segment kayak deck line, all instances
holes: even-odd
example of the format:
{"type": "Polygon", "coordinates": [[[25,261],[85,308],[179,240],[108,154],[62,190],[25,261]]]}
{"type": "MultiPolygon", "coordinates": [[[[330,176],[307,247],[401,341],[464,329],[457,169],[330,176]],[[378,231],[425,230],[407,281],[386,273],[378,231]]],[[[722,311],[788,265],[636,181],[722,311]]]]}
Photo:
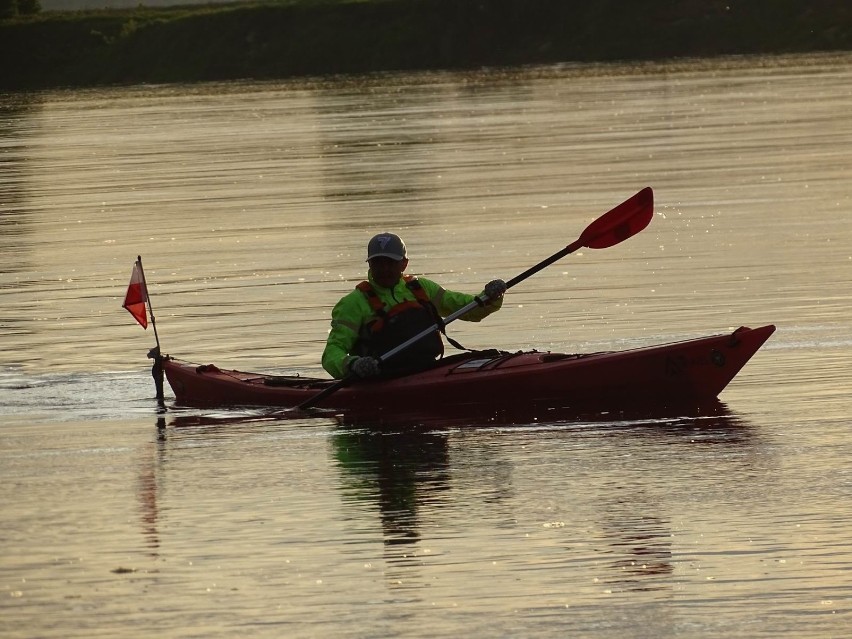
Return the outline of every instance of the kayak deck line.
{"type": "MultiPolygon", "coordinates": [[[[742,326],[733,332],[617,351],[574,353],[487,350],[454,354],[435,362],[429,369],[394,378],[357,380],[320,402],[317,406],[346,412],[396,414],[415,408],[437,413],[461,406],[532,408],[608,409],[643,405],[657,407],[715,399],[776,329],[772,324],[753,329],[742,326]]],[[[339,380],[293,375],[273,375],[222,369],[212,364],[197,366],[165,355],[161,364],[178,404],[221,407],[256,406],[295,407],[339,380]]]]}

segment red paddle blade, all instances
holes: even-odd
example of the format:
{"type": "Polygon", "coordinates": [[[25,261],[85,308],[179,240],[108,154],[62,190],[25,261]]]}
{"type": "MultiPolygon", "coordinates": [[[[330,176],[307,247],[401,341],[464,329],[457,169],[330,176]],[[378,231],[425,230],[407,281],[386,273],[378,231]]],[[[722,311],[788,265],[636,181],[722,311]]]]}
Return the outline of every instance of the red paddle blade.
{"type": "Polygon", "coordinates": [[[653,191],[651,187],[645,187],[633,196],[600,217],[589,225],[583,232],[578,241],[582,246],[594,249],[607,248],[626,240],[646,228],[653,216],[653,191]]]}

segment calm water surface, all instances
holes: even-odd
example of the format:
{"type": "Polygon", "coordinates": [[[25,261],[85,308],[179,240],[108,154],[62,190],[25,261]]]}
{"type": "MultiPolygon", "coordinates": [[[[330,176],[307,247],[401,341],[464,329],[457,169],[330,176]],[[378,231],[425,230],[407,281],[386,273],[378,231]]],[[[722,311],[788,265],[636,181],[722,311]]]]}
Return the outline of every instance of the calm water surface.
{"type": "Polygon", "coordinates": [[[553,67],[465,74],[392,75],[319,81],[120,88],[4,96],[0,100],[0,303],[0,636],[7,637],[616,637],[846,637],[852,635],[852,402],[850,398],[852,267],[852,57],[739,59],[644,67],[553,67]],[[512,277],[574,240],[590,221],[648,184],[656,189],[657,213],[648,229],[616,248],[575,253],[511,290],[503,310],[480,325],[452,324],[451,334],[469,347],[534,348],[574,352],[619,349],[775,322],[779,330],[722,396],[718,414],[703,417],[594,415],[507,425],[484,420],[380,431],[326,417],[290,420],[272,411],[157,410],[145,355],[154,342],[120,306],[136,254],[143,256],[164,351],[198,363],[317,375],[331,305],[364,276],[363,246],[380,229],[401,233],[409,245],[412,272],[430,275],[452,289],[476,292],[488,279],[512,277]]]}

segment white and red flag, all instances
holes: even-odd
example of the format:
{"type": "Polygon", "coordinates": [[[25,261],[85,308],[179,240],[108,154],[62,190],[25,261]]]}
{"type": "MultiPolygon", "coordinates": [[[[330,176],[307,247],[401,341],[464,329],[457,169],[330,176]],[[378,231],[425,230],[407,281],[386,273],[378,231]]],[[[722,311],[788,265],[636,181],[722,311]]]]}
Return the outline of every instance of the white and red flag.
{"type": "Polygon", "coordinates": [[[126,293],[123,306],[143,328],[147,329],[148,323],[147,308],[146,304],[147,296],[147,289],[143,271],[138,260],[134,265],[129,286],[126,293]]]}

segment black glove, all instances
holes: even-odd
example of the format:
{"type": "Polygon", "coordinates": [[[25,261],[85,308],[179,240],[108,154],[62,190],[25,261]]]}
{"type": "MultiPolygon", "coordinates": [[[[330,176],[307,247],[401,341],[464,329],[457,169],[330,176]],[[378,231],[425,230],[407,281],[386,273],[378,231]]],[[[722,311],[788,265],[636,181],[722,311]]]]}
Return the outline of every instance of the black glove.
{"type": "Polygon", "coordinates": [[[495,279],[488,283],[484,288],[485,296],[490,300],[496,300],[503,296],[507,289],[506,283],[500,279],[495,279]]]}
{"type": "Polygon", "coordinates": [[[358,357],[349,364],[350,371],[356,376],[363,379],[378,376],[380,372],[379,361],[372,357],[358,357]]]}

